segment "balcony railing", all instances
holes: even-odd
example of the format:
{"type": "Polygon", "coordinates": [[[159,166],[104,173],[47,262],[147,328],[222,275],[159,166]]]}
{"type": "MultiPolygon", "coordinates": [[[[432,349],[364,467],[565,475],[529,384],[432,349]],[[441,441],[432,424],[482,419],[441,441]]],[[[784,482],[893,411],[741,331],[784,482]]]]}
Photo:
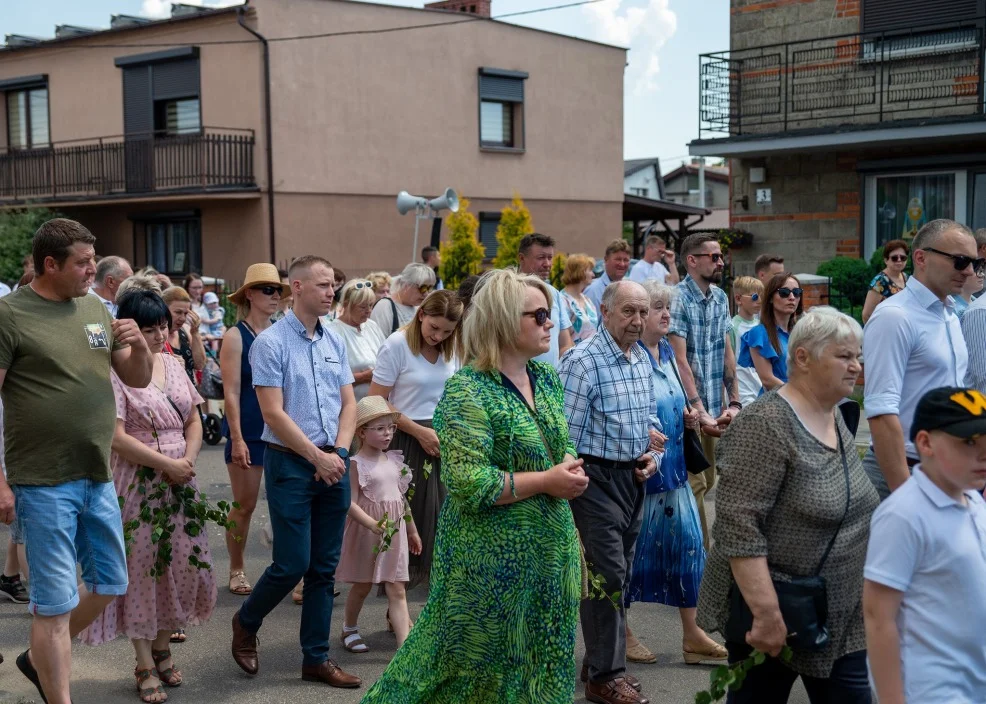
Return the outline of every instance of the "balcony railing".
{"type": "Polygon", "coordinates": [[[148,194],[175,191],[206,191],[255,187],[253,160],[255,137],[252,130],[204,128],[193,134],[168,135],[163,133],[146,133],[53,143],[46,147],[30,149],[0,149],[0,201],[82,199],[121,194],[148,194]]]}
{"type": "Polygon", "coordinates": [[[760,134],[765,135],[806,129],[855,127],[907,120],[980,119],[984,117],[983,70],[985,20],[958,24],[917,27],[910,30],[870,34],[850,34],[700,55],[700,139],[760,134]]]}

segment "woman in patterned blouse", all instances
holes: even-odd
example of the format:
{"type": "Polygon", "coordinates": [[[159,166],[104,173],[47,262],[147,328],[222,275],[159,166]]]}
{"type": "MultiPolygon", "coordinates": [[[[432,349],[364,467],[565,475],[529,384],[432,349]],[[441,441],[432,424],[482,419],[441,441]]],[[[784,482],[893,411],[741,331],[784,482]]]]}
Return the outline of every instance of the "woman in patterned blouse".
{"type": "Polygon", "coordinates": [[[464,328],[467,357],[473,361],[449,379],[433,420],[440,440],[443,471],[449,493],[439,520],[428,603],[385,673],[363,700],[363,704],[485,704],[489,702],[535,702],[542,704],[572,704],[575,691],[575,644],[581,591],[579,541],[568,499],[579,497],[589,483],[569,437],[560,380],[551,365],[531,360],[549,349],[551,290],[541,279],[498,269],[485,274],[478,284],[464,328]]]}
{"type": "Polygon", "coordinates": [[[770,655],[764,664],[750,670],[741,689],[728,695],[727,704],[784,704],[796,679],[801,676],[812,703],[869,704],[871,700],[867,671],[862,605],[863,570],[871,516],[880,500],[863,469],[853,438],[835,407],[852,392],[859,375],[862,329],[853,319],[828,307],[815,307],[801,319],[789,338],[789,382],[746,407],[729,426],[716,450],[720,475],[712,547],[701,586],[698,605],[698,625],[709,631],[726,631],[731,589],[737,588],[753,614],[753,623],[743,642],[726,642],[730,664],[746,659],[754,648],[770,655]],[[829,643],[819,652],[795,651],[788,665],[776,659],[789,633],[781,613],[773,581],[814,575],[834,534],[834,544],[819,573],[827,582],[829,643]]]}
{"type": "Polygon", "coordinates": [[[862,319],[865,324],[879,303],[904,289],[908,276],[904,273],[909,253],[909,246],[904,240],[891,240],[884,246],[883,257],[886,267],[874,277],[870,284],[870,289],[867,293],[862,313],[862,319]]]}

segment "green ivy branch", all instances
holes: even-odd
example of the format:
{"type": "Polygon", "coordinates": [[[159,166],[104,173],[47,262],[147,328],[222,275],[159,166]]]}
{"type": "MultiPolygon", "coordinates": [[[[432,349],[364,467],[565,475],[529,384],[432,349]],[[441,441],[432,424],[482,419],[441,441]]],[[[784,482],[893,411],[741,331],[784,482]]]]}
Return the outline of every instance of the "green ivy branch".
{"type": "MultiPolygon", "coordinates": [[[[128,556],[135,539],[135,533],[143,524],[150,527],[152,545],[156,546],[154,563],[149,571],[149,576],[158,579],[166,574],[172,564],[173,556],[171,539],[177,528],[174,517],[180,514],[185,518],[184,533],[193,538],[202,534],[209,522],[213,523],[227,531],[232,531],[237,525],[228,519],[230,510],[239,508],[238,502],[219,501],[215,506],[208,502],[206,495],[187,485],[173,485],[163,479],[157,471],[147,466],[141,466],[136,472],[134,480],[128,487],[127,494],[135,490],[141,495],[138,516],[124,523],[124,536],[128,556]]],[[[194,544],[188,559],[189,565],[198,569],[211,569],[211,564],[201,559],[202,548],[194,544]]],[[[157,451],[161,453],[159,437],[151,412],[152,436],[157,444],[157,451]]],[[[122,511],[125,504],[125,497],[119,496],[118,501],[122,511]]]]}
{"type": "MultiPolygon", "coordinates": [[[[699,692],[695,695],[695,704],[709,704],[723,699],[728,691],[735,692],[741,688],[749,671],[765,662],[768,655],[758,650],[754,649],[747,658],[730,666],[721,665],[713,669],[710,674],[710,689],[699,692]]],[[[786,663],[790,662],[794,652],[786,644],[781,650],[780,659],[786,663]]]]}
{"type": "Polygon", "coordinates": [[[606,582],[605,577],[599,574],[594,574],[591,570],[592,565],[587,563],[588,596],[586,598],[590,600],[608,600],[615,609],[619,610],[621,604],[622,592],[618,590],[611,593],[606,592],[606,582]]]}

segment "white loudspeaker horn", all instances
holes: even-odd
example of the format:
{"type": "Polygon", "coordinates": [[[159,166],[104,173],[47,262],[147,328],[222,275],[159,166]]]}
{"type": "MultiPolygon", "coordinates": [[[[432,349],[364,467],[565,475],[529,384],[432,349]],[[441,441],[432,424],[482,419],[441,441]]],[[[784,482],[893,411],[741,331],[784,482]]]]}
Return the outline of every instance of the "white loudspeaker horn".
{"type": "Polygon", "coordinates": [[[410,195],[407,191],[402,191],[398,194],[396,203],[398,212],[403,215],[410,211],[426,205],[427,201],[422,197],[410,195]]]}
{"type": "Polygon", "coordinates": [[[454,213],[458,211],[459,207],[459,200],[455,191],[451,188],[447,188],[442,196],[437,197],[427,202],[432,211],[447,209],[454,213]]]}

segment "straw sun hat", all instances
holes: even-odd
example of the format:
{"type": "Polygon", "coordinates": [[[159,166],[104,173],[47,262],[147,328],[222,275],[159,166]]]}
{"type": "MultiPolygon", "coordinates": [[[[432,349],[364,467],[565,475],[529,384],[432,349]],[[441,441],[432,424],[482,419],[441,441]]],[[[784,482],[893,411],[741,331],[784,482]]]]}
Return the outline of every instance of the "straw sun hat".
{"type": "Polygon", "coordinates": [[[280,287],[282,298],[290,296],[292,291],[289,286],[283,284],[277,270],[276,266],[266,263],[257,263],[248,267],[243,285],[228,297],[234,304],[241,305],[246,302],[245,292],[251,288],[263,285],[272,285],[280,287]]]}
{"type": "Polygon", "coordinates": [[[361,399],[357,405],[357,413],[355,425],[357,429],[381,417],[394,416],[400,415],[383,397],[377,396],[368,396],[361,399]]]}

